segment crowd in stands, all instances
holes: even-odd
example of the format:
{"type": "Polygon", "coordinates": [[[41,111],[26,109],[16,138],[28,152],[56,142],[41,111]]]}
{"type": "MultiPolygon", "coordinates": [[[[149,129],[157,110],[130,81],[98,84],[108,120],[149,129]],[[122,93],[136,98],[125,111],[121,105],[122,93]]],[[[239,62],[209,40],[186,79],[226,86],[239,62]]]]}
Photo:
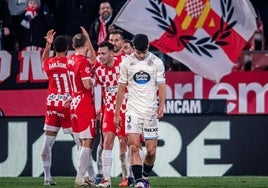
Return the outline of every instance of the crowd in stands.
{"type": "Polygon", "coordinates": [[[92,33],[98,26],[95,22],[99,22],[101,14],[108,14],[109,24],[111,24],[116,14],[127,0],[107,0],[107,3],[111,6],[110,10],[104,9],[102,12],[95,8],[98,7],[103,0],[7,0],[0,0],[0,25],[2,33],[1,38],[1,50],[14,51],[18,51],[24,49],[29,46],[32,46],[44,48],[45,44],[45,40],[42,36],[46,35],[47,31],[53,28],[56,31],[57,35],[63,35],[71,37],[80,32],[80,26],[82,26],[94,37],[99,33],[92,33]],[[36,5],[35,10],[30,7],[33,3],[36,5]]]}
{"type": "MultiPolygon", "coordinates": [[[[45,40],[42,36],[46,35],[47,31],[53,28],[56,32],[56,35],[63,35],[70,39],[70,43],[72,37],[76,34],[80,32],[80,26],[82,26],[88,31],[91,38],[94,49],[96,50],[99,43],[103,40],[107,40],[108,33],[110,29],[114,29],[113,20],[117,14],[127,1],[128,0],[0,0],[0,26],[1,30],[0,35],[0,50],[13,51],[18,51],[27,49],[36,50],[43,49],[45,45],[45,40]],[[37,9],[31,13],[27,7],[31,1],[35,2],[37,9]],[[26,28],[24,24],[28,24],[26,28]]],[[[253,53],[260,53],[260,51],[268,50],[268,34],[268,0],[258,1],[260,0],[250,0],[256,12],[256,21],[258,28],[256,32],[246,46],[244,51],[250,51],[253,53]]],[[[163,54],[156,49],[152,49],[163,57],[166,64],[166,70],[184,71],[189,69],[179,62],[163,54]]],[[[243,52],[234,69],[235,70],[256,70],[250,66],[253,58],[247,58],[248,53],[243,52]]],[[[268,66],[268,59],[266,63],[258,67],[258,69],[266,69],[268,66]]],[[[128,39],[132,40],[132,35],[126,32],[124,35],[128,39]]]]}

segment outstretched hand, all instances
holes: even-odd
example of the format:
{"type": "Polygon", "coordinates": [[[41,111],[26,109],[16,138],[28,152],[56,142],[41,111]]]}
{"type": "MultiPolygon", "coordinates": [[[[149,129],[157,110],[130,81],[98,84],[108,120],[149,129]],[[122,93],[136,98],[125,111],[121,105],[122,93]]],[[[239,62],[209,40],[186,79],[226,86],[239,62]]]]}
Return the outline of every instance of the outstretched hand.
{"type": "Polygon", "coordinates": [[[45,37],[47,43],[52,44],[54,39],[54,37],[56,33],[54,30],[55,29],[52,29],[48,31],[46,36],[45,37]]]}
{"type": "Polygon", "coordinates": [[[83,34],[89,39],[89,35],[85,28],[81,26],[80,28],[81,28],[83,34]]]}
{"type": "Polygon", "coordinates": [[[157,118],[159,119],[163,118],[164,114],[164,107],[160,106],[162,107],[158,107],[157,114],[157,118]]]}

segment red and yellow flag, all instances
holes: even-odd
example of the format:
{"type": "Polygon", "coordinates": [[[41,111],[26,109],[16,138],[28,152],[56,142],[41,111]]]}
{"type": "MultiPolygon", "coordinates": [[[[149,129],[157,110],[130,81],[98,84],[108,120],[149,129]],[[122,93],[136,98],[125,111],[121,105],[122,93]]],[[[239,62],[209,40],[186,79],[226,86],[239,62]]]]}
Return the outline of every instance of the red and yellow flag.
{"type": "Polygon", "coordinates": [[[256,29],[255,14],[248,0],[130,0],[123,10],[118,15],[114,22],[114,24],[133,34],[142,33],[147,34],[150,40],[150,44],[189,67],[193,72],[218,83],[223,76],[230,73],[235,62],[239,56],[245,45],[256,29]]]}

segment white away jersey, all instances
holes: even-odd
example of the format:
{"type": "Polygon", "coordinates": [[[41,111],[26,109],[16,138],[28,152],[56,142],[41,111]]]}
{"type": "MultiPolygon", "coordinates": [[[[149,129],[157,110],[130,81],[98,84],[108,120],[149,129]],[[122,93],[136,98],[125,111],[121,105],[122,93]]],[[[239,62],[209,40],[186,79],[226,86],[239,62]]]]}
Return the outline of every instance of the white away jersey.
{"type": "Polygon", "coordinates": [[[127,113],[129,113],[145,119],[150,119],[156,114],[158,103],[158,95],[157,97],[158,85],[160,83],[165,83],[165,74],[164,65],[161,59],[148,51],[148,56],[143,60],[138,60],[133,53],[124,59],[120,65],[120,77],[118,81],[120,83],[126,83],[127,85],[128,92],[127,113]]]}

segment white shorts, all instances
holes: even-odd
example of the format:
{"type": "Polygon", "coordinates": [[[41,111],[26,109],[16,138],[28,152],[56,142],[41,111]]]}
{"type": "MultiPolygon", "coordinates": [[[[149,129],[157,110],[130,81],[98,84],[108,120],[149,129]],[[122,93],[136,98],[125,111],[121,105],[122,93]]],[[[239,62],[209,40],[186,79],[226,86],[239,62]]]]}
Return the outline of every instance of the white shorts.
{"type": "MultiPolygon", "coordinates": [[[[58,132],[60,128],[61,127],[52,126],[45,124],[43,130],[48,131],[58,132]]],[[[72,134],[72,127],[68,128],[62,128],[64,134],[72,134]]]]}
{"type": "Polygon", "coordinates": [[[125,128],[126,134],[132,133],[137,134],[143,135],[143,137],[145,140],[152,139],[158,139],[159,135],[159,120],[156,118],[150,120],[148,119],[139,118],[139,117],[127,114],[126,113],[125,128]]]}
{"type": "Polygon", "coordinates": [[[91,134],[91,131],[89,126],[88,129],[87,127],[84,131],[78,132],[73,132],[74,138],[85,139],[94,139],[95,137],[95,136],[91,134]]]}

